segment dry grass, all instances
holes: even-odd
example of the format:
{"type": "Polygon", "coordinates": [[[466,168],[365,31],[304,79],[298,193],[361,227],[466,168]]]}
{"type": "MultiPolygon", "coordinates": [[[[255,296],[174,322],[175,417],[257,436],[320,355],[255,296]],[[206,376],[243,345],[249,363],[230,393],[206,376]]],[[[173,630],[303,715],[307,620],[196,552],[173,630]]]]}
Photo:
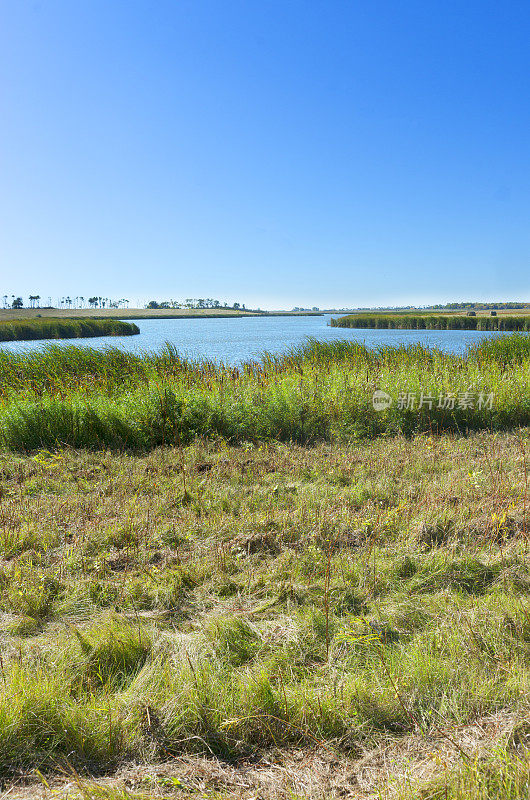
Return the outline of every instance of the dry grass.
{"type": "Polygon", "coordinates": [[[67,319],[80,317],[100,319],[109,318],[125,319],[144,318],[175,318],[223,316],[246,316],[252,312],[219,309],[215,311],[204,309],[137,309],[133,308],[123,309],[112,309],[90,308],[80,309],[32,308],[23,308],[21,309],[0,309],[0,321],[6,321],[16,319],[30,319],[51,317],[56,318],[67,319]]]}
{"type": "Polygon", "coordinates": [[[509,434],[380,440],[352,445],[321,445],[311,448],[276,444],[231,448],[222,443],[198,441],[186,448],[163,448],[144,456],[66,450],[29,456],[1,455],[0,554],[2,660],[0,666],[0,768],[14,795],[35,791],[35,768],[58,789],[56,770],[108,777],[68,790],[89,797],[179,794],[184,783],[186,796],[251,797],[410,797],[455,797],[523,797],[525,776],[516,765],[526,752],[530,626],[527,511],[527,430],[509,434]],[[519,777],[513,792],[503,777],[508,761],[519,777]],[[492,785],[491,770],[497,771],[504,796],[492,785]]]}
{"type": "Polygon", "coordinates": [[[303,316],[322,316],[315,312],[259,312],[255,311],[227,309],[148,309],[144,308],[112,309],[90,308],[76,309],[36,308],[23,308],[21,309],[0,309],[0,321],[19,320],[26,320],[49,317],[67,319],[80,317],[102,319],[106,318],[127,319],[140,319],[157,318],[161,319],[237,317],[270,315],[303,316]]]}

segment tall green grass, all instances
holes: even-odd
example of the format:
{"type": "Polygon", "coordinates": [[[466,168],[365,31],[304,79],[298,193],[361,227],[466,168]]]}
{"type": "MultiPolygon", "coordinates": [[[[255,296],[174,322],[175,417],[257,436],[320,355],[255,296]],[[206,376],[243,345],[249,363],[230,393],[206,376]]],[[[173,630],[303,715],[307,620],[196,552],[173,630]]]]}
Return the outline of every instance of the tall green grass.
{"type": "Polygon", "coordinates": [[[384,434],[501,429],[530,424],[530,337],[517,334],[471,347],[464,356],[450,355],[419,345],[370,349],[356,343],[310,341],[281,355],[264,354],[262,359],[236,368],[207,361],[187,362],[170,345],[157,354],[133,355],[111,348],[100,351],[87,348],[48,346],[41,353],[0,353],[0,444],[12,450],[52,449],[64,446],[149,449],[161,445],[185,444],[197,436],[221,438],[231,442],[274,440],[310,443],[322,440],[344,440],[384,434]],[[375,410],[372,402],[374,390],[386,391],[394,402],[384,411],[375,410]],[[453,395],[455,407],[444,407],[439,398],[453,395]],[[415,407],[405,407],[399,398],[415,396],[415,407]]]}
{"type": "Polygon", "coordinates": [[[139,334],[139,329],[135,324],[113,319],[96,320],[87,318],[71,319],[41,318],[43,319],[0,321],[0,341],[19,341],[51,339],[85,338],[103,336],[121,336],[139,334]]]}
{"type": "Polygon", "coordinates": [[[490,316],[430,315],[426,314],[418,315],[402,314],[398,315],[382,314],[353,314],[330,320],[331,327],[356,328],[398,329],[468,330],[493,331],[530,331],[530,316],[490,316]]]}

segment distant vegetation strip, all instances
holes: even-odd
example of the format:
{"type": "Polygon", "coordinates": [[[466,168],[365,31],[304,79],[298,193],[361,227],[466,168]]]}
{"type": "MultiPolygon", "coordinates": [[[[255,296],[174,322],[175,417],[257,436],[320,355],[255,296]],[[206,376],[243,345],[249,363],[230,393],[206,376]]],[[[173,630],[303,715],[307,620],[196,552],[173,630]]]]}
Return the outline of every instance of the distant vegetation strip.
{"type": "Polygon", "coordinates": [[[134,323],[111,319],[98,320],[94,319],[67,319],[41,318],[43,319],[0,321],[0,342],[57,339],[89,338],[104,336],[122,336],[139,334],[140,330],[134,323]]]}
{"type": "Polygon", "coordinates": [[[43,351],[15,353],[0,350],[0,446],[17,451],[74,447],[148,450],[162,445],[180,446],[201,437],[235,443],[270,441],[313,443],[320,441],[345,441],[382,435],[509,429],[530,424],[530,336],[515,334],[471,347],[465,356],[445,354],[422,346],[367,348],[355,342],[313,340],[282,355],[265,354],[261,360],[234,368],[207,361],[187,361],[170,345],[158,353],[135,355],[110,347],[102,351],[85,347],[46,345],[43,351]],[[373,405],[374,391],[385,392],[392,401],[381,410],[373,405]]]}
{"type": "Polygon", "coordinates": [[[530,316],[478,316],[423,314],[419,315],[403,314],[394,315],[388,314],[353,314],[330,320],[331,327],[354,328],[387,329],[422,329],[445,330],[513,331],[530,331],[530,316]]]}

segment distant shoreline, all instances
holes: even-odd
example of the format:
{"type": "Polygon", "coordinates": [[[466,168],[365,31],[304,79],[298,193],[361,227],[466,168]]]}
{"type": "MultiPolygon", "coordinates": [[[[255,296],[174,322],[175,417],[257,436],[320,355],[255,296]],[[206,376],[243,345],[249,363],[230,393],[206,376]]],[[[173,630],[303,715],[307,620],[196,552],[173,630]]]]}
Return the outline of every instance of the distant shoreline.
{"type": "Polygon", "coordinates": [[[20,309],[0,309],[0,321],[25,320],[42,318],[71,319],[79,318],[104,319],[190,319],[262,317],[293,316],[324,316],[325,312],[254,311],[247,311],[199,309],[69,309],[44,308],[24,308],[20,309]]]}

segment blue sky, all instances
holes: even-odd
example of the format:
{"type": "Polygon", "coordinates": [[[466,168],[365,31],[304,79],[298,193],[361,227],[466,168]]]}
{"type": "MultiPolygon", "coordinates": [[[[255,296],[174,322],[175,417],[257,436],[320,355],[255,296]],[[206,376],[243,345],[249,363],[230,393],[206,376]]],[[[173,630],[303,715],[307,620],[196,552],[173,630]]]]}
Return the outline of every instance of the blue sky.
{"type": "Polygon", "coordinates": [[[371,0],[0,0],[0,294],[97,295],[131,299],[209,297],[269,308],[313,305],[332,307],[440,302],[469,299],[530,299],[530,47],[530,7],[528,2],[371,0]]]}

